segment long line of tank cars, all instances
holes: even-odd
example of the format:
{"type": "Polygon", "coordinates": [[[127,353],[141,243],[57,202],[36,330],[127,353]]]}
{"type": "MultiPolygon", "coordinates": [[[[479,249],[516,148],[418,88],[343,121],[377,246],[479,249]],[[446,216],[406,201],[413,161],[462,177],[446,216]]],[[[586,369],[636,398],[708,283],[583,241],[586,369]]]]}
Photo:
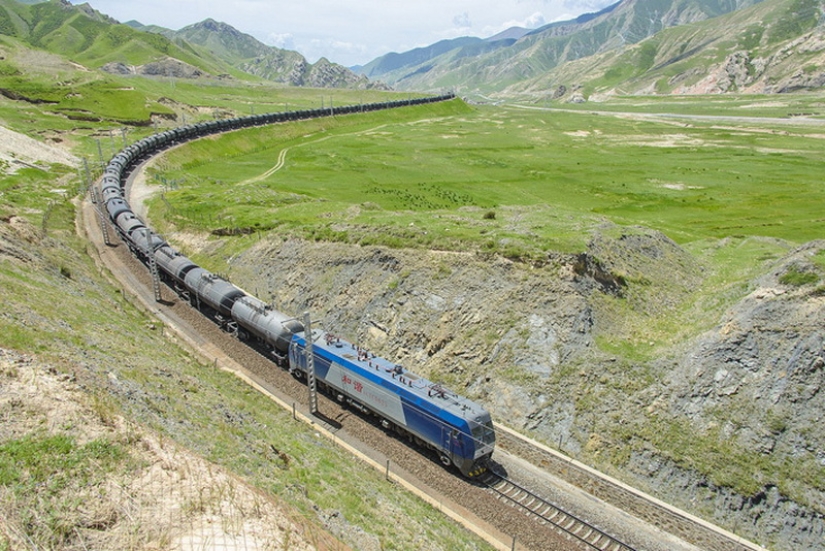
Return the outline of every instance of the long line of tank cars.
{"type": "Polygon", "coordinates": [[[445,467],[455,466],[464,476],[475,476],[484,471],[494,448],[495,434],[489,413],[480,405],[381,357],[377,357],[330,333],[315,330],[308,336],[301,322],[276,310],[227,281],[197,265],[151,231],[133,211],[125,198],[124,187],[127,175],[142,160],[172,145],[216,133],[280,122],[393,108],[453,99],[454,94],[442,96],[311,110],[284,112],[204,122],[165,131],[138,141],[117,154],[105,169],[101,184],[102,201],[117,232],[135,255],[148,265],[154,260],[161,278],[180,295],[227,330],[267,351],[278,364],[289,369],[298,379],[305,379],[307,370],[307,339],[311,338],[316,380],[320,390],[366,414],[377,416],[384,428],[404,435],[421,447],[434,450],[445,467]]]}

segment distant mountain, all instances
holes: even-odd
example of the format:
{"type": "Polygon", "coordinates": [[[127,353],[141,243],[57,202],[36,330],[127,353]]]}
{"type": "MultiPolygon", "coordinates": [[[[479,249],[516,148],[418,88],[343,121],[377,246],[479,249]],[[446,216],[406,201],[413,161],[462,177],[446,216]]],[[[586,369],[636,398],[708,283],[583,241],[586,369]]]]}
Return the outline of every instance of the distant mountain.
{"type": "Polygon", "coordinates": [[[302,55],[296,52],[268,46],[249,35],[241,32],[227,24],[208,19],[176,31],[152,29],[152,32],[159,32],[176,43],[186,43],[207,51],[213,56],[226,61],[241,71],[264,79],[291,85],[331,88],[369,88],[375,86],[365,77],[357,75],[347,68],[330,62],[323,58],[314,64],[309,64],[302,55]]]}
{"type": "Polygon", "coordinates": [[[415,49],[402,53],[389,53],[377,58],[366,65],[357,67],[359,73],[371,78],[377,78],[398,71],[402,71],[417,67],[434,59],[446,53],[463,47],[470,44],[477,44],[482,43],[483,39],[471,37],[462,37],[457,39],[443,40],[429,46],[415,49]]]}
{"type": "Polygon", "coordinates": [[[615,33],[624,42],[590,56],[584,56],[556,66],[542,74],[513,83],[502,89],[503,93],[545,98],[549,96],[599,99],[614,94],[709,94],[733,92],[758,93],[775,93],[821,89],[825,84],[825,5],[822,0],[766,0],[719,16],[668,27],[634,43],[625,35],[615,33]]]}
{"type": "Polygon", "coordinates": [[[67,56],[85,66],[119,74],[161,75],[182,78],[232,77],[244,79],[261,78],[290,85],[335,88],[370,88],[379,86],[345,68],[323,59],[311,65],[298,53],[267,46],[226,24],[209,20],[175,31],[155,26],[146,26],[136,21],[123,24],[95,10],[88,3],[74,6],[66,0],[54,0],[26,3],[15,0],[0,0],[0,35],[8,35],[32,47],[67,56]]]}
{"type": "Polygon", "coordinates": [[[715,92],[746,90],[778,91],[819,87],[822,63],[820,37],[825,17],[822,0],[641,0],[623,0],[596,13],[585,14],[570,21],[552,23],[517,37],[483,41],[469,38],[440,42],[430,47],[383,56],[358,69],[399,89],[432,90],[452,89],[463,94],[528,94],[540,98],[563,98],[580,100],[594,94],[626,93],[715,92]],[[698,84],[705,77],[719,85],[698,84]],[[794,46],[797,40],[806,45],[803,50],[794,46]],[[679,75],[673,74],[679,67],[686,67],[679,75]],[[720,71],[728,76],[711,76],[720,71]]]}
{"type": "Polygon", "coordinates": [[[532,30],[520,27],[512,27],[504,31],[486,39],[487,41],[491,42],[495,42],[501,40],[517,40],[525,35],[530,33],[532,30]]]}

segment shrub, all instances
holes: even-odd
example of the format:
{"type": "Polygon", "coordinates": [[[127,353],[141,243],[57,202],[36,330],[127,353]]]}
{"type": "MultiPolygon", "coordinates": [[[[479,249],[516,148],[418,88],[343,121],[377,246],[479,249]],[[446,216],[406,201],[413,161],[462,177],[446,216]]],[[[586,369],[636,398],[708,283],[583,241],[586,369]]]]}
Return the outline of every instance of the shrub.
{"type": "Polygon", "coordinates": [[[779,278],[779,282],[783,284],[798,287],[805,285],[814,283],[818,281],[819,277],[816,273],[807,271],[800,270],[798,267],[792,266],[779,278]]]}

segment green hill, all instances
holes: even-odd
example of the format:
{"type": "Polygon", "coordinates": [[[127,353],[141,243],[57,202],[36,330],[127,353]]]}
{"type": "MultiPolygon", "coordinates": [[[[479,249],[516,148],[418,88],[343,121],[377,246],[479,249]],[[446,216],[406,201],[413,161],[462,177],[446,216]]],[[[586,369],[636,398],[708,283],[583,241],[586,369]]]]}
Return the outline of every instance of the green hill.
{"type": "Polygon", "coordinates": [[[585,97],[619,94],[700,94],[734,92],[757,93],[782,93],[791,91],[820,89],[825,83],[825,56],[822,45],[825,38],[825,29],[818,23],[825,12],[820,0],[767,0],[756,5],[706,20],[665,29],[635,44],[613,49],[559,66],[546,73],[510,86],[507,92],[540,96],[567,91],[580,90],[585,97]]]}
{"type": "Polygon", "coordinates": [[[243,80],[264,79],[287,85],[338,88],[369,88],[373,86],[366,77],[355,75],[352,71],[323,59],[314,64],[308,63],[304,57],[296,52],[269,47],[226,24],[209,20],[175,31],[153,26],[144,26],[136,22],[121,24],[86,4],[74,6],[63,0],[52,0],[29,4],[13,0],[0,0],[0,38],[12,38],[30,47],[65,56],[85,67],[115,73],[192,78],[229,76],[243,80]]]}
{"type": "Polygon", "coordinates": [[[400,89],[436,90],[450,87],[465,95],[474,93],[581,101],[615,94],[681,94],[739,92],[774,93],[821,88],[825,83],[825,59],[822,54],[824,8],[821,0],[718,1],[714,0],[624,0],[595,14],[588,14],[571,21],[554,23],[534,31],[514,41],[473,51],[460,41],[445,49],[442,43],[410,52],[379,58],[359,69],[400,89]],[[422,52],[433,53],[427,57],[413,54],[422,52]]]}
{"type": "Polygon", "coordinates": [[[162,36],[138,31],[128,26],[120,24],[86,5],[74,6],[60,0],[54,0],[29,5],[13,0],[0,0],[0,31],[4,35],[11,36],[32,47],[63,55],[90,68],[98,68],[113,61],[139,65],[165,57],[173,57],[187,63],[198,66],[207,71],[213,68],[189,48],[181,47],[162,36]]]}

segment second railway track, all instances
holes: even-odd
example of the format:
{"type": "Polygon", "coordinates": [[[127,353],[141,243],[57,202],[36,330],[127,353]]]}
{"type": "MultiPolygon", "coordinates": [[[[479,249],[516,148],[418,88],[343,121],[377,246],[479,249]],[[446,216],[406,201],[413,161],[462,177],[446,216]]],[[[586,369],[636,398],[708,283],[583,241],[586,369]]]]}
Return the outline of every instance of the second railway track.
{"type": "Polygon", "coordinates": [[[583,543],[590,548],[601,551],[636,551],[636,549],[624,543],[582,519],[564,510],[508,478],[493,471],[489,471],[477,481],[497,495],[499,499],[521,510],[526,514],[535,517],[538,522],[554,526],[569,536],[583,543]]]}

